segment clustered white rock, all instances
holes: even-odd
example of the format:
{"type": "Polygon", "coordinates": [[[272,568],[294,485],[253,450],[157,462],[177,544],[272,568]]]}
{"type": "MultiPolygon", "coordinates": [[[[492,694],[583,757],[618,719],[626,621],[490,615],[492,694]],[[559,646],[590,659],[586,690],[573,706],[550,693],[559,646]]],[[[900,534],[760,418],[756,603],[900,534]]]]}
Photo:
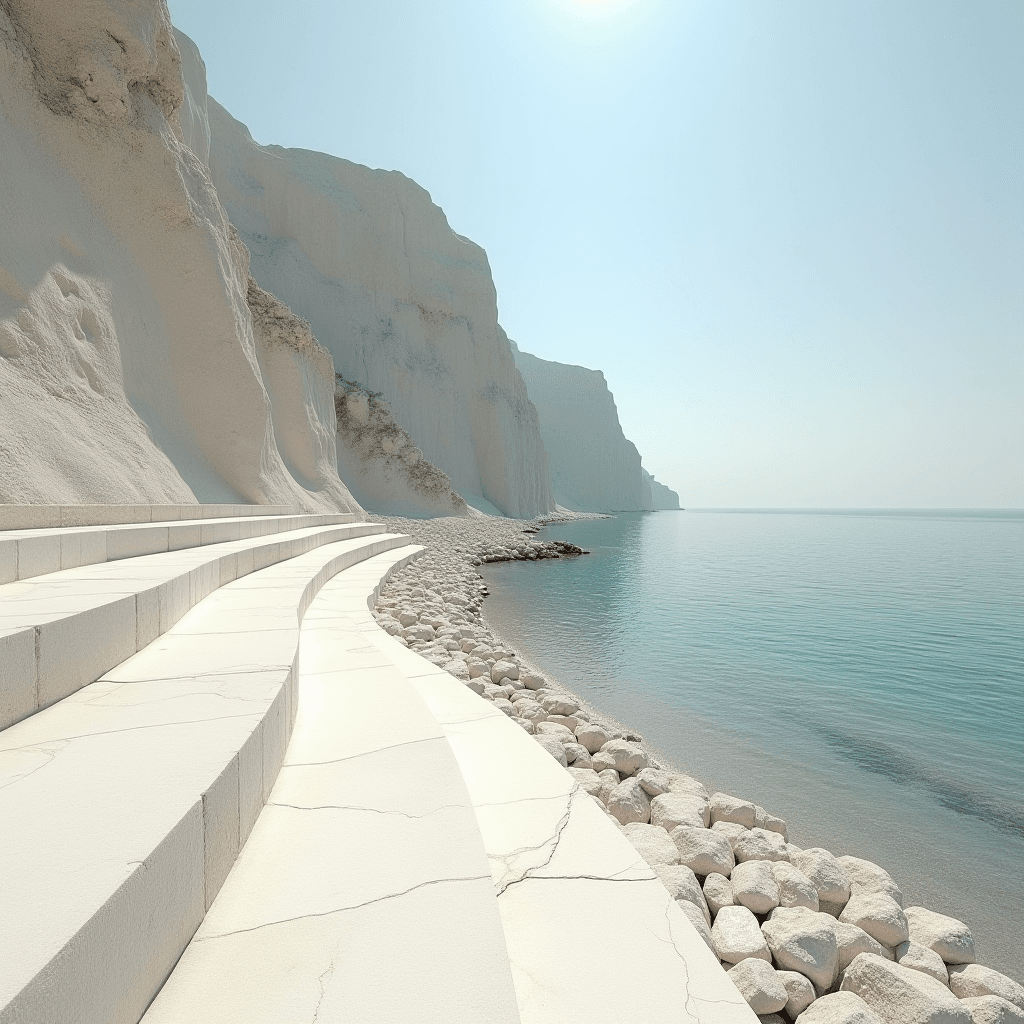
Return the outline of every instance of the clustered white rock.
{"type": "Polygon", "coordinates": [[[558,549],[531,539],[537,527],[510,520],[456,519],[422,521],[376,517],[427,546],[426,555],[392,577],[373,612],[382,628],[495,704],[551,754],[601,806],[657,874],[753,1009],[767,1024],[885,1024],[1024,1024],[1024,985],[975,962],[974,940],[966,924],[920,907],[903,907],[903,894],[889,873],[872,862],[818,848],[802,849],[788,842],[786,822],[751,802],[718,792],[710,794],[697,779],[665,769],[641,747],[642,737],[620,731],[585,710],[576,697],[524,668],[514,653],[482,623],[480,609],[488,588],[473,568],[485,561],[558,557],[558,549]]]}

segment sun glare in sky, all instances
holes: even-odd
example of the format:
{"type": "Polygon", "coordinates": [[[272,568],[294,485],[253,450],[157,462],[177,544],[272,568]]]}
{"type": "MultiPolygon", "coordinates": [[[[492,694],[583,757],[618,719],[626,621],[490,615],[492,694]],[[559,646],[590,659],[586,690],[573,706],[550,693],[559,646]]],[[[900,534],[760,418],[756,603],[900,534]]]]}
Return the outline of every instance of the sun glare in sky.
{"type": "Polygon", "coordinates": [[[604,18],[619,14],[636,5],[637,0],[557,0],[558,5],[568,11],[582,16],[604,18]]]}

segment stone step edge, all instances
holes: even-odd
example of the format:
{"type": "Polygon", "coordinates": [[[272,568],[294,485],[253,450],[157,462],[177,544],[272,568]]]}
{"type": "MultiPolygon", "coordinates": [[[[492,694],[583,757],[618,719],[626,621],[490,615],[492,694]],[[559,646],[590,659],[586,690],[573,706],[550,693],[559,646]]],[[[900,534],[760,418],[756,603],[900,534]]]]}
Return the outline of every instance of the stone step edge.
{"type": "MultiPolygon", "coordinates": [[[[341,552],[323,552],[326,558],[309,566],[311,574],[295,599],[294,653],[276,691],[246,740],[225,761],[183,817],[173,824],[126,880],[29,980],[0,1009],[0,1020],[71,1020],[100,1024],[114,1020],[138,1020],[169,975],[227,877],[276,781],[295,721],[300,631],[303,617],[322,586],[334,576],[394,548],[408,546],[411,538],[398,533],[348,539],[364,543],[341,552]],[[200,912],[188,919],[189,907],[176,904],[173,896],[183,896],[181,871],[188,861],[202,864],[202,878],[197,881],[200,912]],[[243,776],[238,763],[246,750],[259,748],[259,780],[252,793],[242,793],[243,776]],[[95,968],[103,962],[116,975],[128,969],[130,984],[98,984],[95,968]],[[230,823],[223,819],[235,809],[238,817],[237,845],[224,850],[225,836],[231,834],[230,823]],[[253,805],[256,811],[243,820],[246,803],[253,805]]],[[[264,568],[265,573],[298,568],[293,562],[317,552],[318,548],[264,568]]],[[[102,798],[104,786],[97,786],[95,792],[102,798]]],[[[282,589],[297,581],[282,580],[282,589]]],[[[8,820],[6,827],[19,827],[8,820]]]]}
{"type": "Polygon", "coordinates": [[[75,505],[45,504],[0,504],[0,530],[25,529],[158,522],[179,520],[267,515],[308,514],[309,510],[296,506],[278,505],[222,504],[138,504],[104,503],[75,505]]]}
{"type": "Polygon", "coordinates": [[[434,717],[401,671],[378,656],[371,667],[343,670],[349,657],[364,657],[367,599],[425,549],[415,545],[408,556],[400,548],[368,560],[324,585],[303,623],[296,726],[279,779],[241,857],[199,930],[141,1024],[277,1024],[286,1005],[293,1019],[370,1019],[367,1006],[375,1006],[374,1020],[443,1019],[454,1024],[520,1024],[502,927],[482,841],[475,827],[475,813],[454,755],[434,717]],[[326,832],[306,814],[299,814],[285,836],[281,808],[334,801],[335,765],[350,764],[361,783],[344,810],[368,815],[326,832]],[[408,819],[409,831],[388,830],[397,864],[383,851],[372,868],[364,861],[374,814],[408,819]],[[462,817],[457,850],[451,833],[421,832],[422,819],[456,810],[462,817]],[[443,921],[414,908],[438,884],[445,888],[443,921]],[[400,764],[387,779],[357,767],[393,754],[400,738],[400,764]],[[411,862],[423,859],[440,867],[434,882],[406,874],[411,862]],[[381,720],[378,702],[357,697],[369,687],[401,721],[381,720]],[[398,994],[379,991],[398,964],[403,981],[398,994]],[[396,801],[395,784],[414,784],[418,796],[396,801]],[[476,857],[476,878],[449,877],[476,857]],[[298,893],[290,890],[287,875],[292,871],[306,879],[298,893]],[[423,756],[431,766],[429,779],[417,778],[415,767],[423,756]],[[252,941],[252,936],[272,927],[273,941],[252,941]],[[273,912],[261,907],[261,893],[272,892],[273,912]],[[435,777],[439,755],[450,770],[435,777]],[[369,725],[374,739],[354,739],[369,725]],[[346,622],[343,634],[331,630],[339,618],[346,622]],[[334,876],[350,880],[339,890],[334,889],[334,876]],[[400,930],[404,944],[400,954],[393,941],[400,930]],[[347,949],[344,966],[338,955],[339,941],[347,949]],[[301,778],[288,778],[288,765],[295,766],[301,778]],[[318,752],[315,765],[309,763],[310,748],[318,752]]]}
{"type": "MultiPolygon", "coordinates": [[[[153,586],[147,584],[135,593],[39,625],[20,627],[0,632],[0,731],[84,687],[153,641],[210,593],[235,579],[333,541],[386,532],[382,524],[358,523],[314,528],[273,535],[272,539],[252,538],[191,550],[206,560],[153,586]]],[[[130,567],[135,559],[125,559],[120,564],[130,567]]],[[[178,555],[190,554],[185,548],[178,555]]]]}
{"type": "Polygon", "coordinates": [[[0,585],[35,578],[55,572],[111,561],[168,551],[274,534],[307,527],[348,524],[357,520],[355,514],[328,514],[251,516],[142,523],[20,530],[0,532],[0,585]]]}

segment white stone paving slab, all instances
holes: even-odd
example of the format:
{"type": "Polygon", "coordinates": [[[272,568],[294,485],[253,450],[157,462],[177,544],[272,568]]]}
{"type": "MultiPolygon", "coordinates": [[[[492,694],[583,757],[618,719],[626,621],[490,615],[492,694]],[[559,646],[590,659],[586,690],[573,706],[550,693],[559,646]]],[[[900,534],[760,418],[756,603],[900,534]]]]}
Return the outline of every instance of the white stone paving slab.
{"type": "Polygon", "coordinates": [[[324,582],[358,561],[407,544],[405,536],[382,534],[334,542],[235,581],[218,592],[216,610],[197,606],[160,639],[164,647],[144,649],[98,681],[0,733],[0,880],[0,1021],[73,1021],[91,1024],[137,1021],[180,955],[226,877],[275,782],[294,719],[300,618],[324,582]],[[252,632],[253,604],[270,605],[278,627],[252,632]]]}
{"type": "Polygon", "coordinates": [[[523,1024],[603,1024],[627,1020],[700,1022],[704,1024],[753,1024],[757,1019],[709,949],[653,872],[596,803],[528,734],[458,681],[398,643],[374,624],[366,635],[407,675],[445,731],[473,799],[495,886],[523,1024]],[[569,941],[573,920],[585,920],[615,943],[611,962],[593,945],[569,941]]]}
{"type": "Polygon", "coordinates": [[[260,536],[57,571],[34,579],[0,585],[0,711],[1,730],[91,682],[166,632],[189,610],[221,586],[258,569],[289,559],[313,548],[348,538],[383,533],[383,526],[370,523],[349,523],[292,530],[270,536],[260,536]],[[25,653],[30,643],[33,649],[31,666],[26,663],[25,653]]]}
{"type": "Polygon", "coordinates": [[[495,891],[469,793],[444,732],[407,679],[365,633],[373,624],[366,602],[386,573],[422,549],[410,548],[369,559],[326,584],[306,615],[302,631],[298,719],[284,765],[248,842],[192,942],[145,1017],[145,1023],[274,1024],[287,1021],[342,1022],[517,1022],[519,1017],[495,891]]]}

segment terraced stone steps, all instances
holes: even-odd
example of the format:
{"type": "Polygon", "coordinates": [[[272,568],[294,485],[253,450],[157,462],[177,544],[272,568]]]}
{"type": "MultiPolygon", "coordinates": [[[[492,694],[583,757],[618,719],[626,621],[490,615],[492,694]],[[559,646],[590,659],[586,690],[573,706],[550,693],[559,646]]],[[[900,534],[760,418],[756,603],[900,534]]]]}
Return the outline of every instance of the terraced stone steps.
{"type": "Polygon", "coordinates": [[[218,518],[239,518],[303,514],[302,510],[293,506],[234,504],[95,504],[73,505],[33,504],[0,504],[0,531],[14,530],[142,523],[218,518]]]}
{"type": "Polygon", "coordinates": [[[335,541],[384,532],[383,525],[368,523],[346,523],[338,525],[313,527],[94,564],[0,586],[0,730],[7,727],[87,685],[167,631],[186,612],[219,587],[249,573],[335,541]]]}
{"type": "Polygon", "coordinates": [[[0,584],[23,580],[71,568],[161,552],[269,535],[298,529],[355,522],[358,516],[346,514],[248,516],[240,518],[203,518],[181,521],[13,530],[0,533],[0,584]]]}
{"type": "Polygon", "coordinates": [[[296,546],[282,540],[274,563],[216,587],[154,641],[93,682],[0,733],[0,815],[5,835],[0,847],[0,921],[0,1021],[136,1022],[157,992],[215,898],[275,783],[294,720],[300,625],[310,603],[327,580],[365,560],[408,545],[408,537],[378,532],[319,544],[339,526],[313,531],[296,546]]]}
{"type": "Polygon", "coordinates": [[[520,1021],[495,892],[474,809],[457,762],[440,726],[409,682],[371,639],[379,630],[368,609],[382,580],[423,549],[411,546],[384,553],[332,578],[312,603],[302,625],[298,714],[295,729],[279,778],[235,867],[175,970],[144,1018],[145,1024],[278,1024],[283,1021],[441,1021],[507,1024],[520,1021]]]}

